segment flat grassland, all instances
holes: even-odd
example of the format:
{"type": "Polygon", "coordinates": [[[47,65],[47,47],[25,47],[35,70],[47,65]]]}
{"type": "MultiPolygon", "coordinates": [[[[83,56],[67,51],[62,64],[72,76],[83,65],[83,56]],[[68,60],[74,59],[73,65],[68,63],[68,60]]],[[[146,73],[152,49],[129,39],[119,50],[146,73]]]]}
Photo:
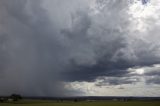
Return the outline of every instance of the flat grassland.
{"type": "Polygon", "coordinates": [[[126,102],[118,101],[91,101],[93,102],[86,101],[76,102],[68,101],[58,102],[54,101],[42,100],[24,100],[16,102],[4,103],[0,103],[0,106],[160,106],[160,101],[130,101],[126,102]]]}

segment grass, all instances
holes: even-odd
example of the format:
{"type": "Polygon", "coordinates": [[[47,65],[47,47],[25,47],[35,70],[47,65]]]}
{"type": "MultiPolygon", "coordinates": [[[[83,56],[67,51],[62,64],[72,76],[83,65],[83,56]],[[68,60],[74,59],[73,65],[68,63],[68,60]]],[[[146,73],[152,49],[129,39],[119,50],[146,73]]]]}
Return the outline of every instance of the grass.
{"type": "Polygon", "coordinates": [[[160,101],[130,101],[126,102],[114,101],[102,101],[86,102],[88,101],[76,102],[67,101],[61,102],[52,101],[44,100],[25,100],[21,101],[8,103],[0,103],[0,106],[160,106],[160,101]]]}

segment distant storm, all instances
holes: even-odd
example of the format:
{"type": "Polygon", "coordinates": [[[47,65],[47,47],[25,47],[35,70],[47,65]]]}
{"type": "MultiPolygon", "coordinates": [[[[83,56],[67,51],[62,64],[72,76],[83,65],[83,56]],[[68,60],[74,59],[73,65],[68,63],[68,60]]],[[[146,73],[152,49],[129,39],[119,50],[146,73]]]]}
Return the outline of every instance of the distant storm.
{"type": "Polygon", "coordinates": [[[107,96],[160,96],[160,33],[160,0],[0,0],[0,95],[8,95],[15,93],[27,96],[107,96]]]}

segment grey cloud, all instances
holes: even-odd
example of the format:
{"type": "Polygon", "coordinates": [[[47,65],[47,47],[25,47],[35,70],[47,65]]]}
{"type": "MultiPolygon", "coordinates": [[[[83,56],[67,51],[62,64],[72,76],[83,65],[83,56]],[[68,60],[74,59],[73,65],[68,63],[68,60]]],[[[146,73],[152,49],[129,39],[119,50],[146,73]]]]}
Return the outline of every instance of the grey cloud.
{"type": "MultiPolygon", "coordinates": [[[[91,22],[91,24],[89,20],[89,25],[86,29],[87,33],[82,31],[82,34],[78,32],[74,32],[66,33],[67,37],[69,35],[84,35],[82,36],[78,36],[82,38],[78,38],[80,42],[80,44],[74,41],[74,46],[76,46],[75,51],[79,53],[78,54],[72,57],[71,55],[71,63],[69,68],[69,72],[68,72],[64,74],[70,74],[69,79],[78,80],[92,80],[98,76],[104,76],[102,75],[111,76],[122,76],[128,74],[127,69],[133,67],[138,66],[142,67],[144,66],[148,66],[159,63],[159,57],[156,53],[158,52],[156,48],[159,47],[158,44],[154,43],[154,40],[150,42],[149,43],[149,38],[143,38],[147,40],[140,39],[134,34],[141,34],[140,32],[133,34],[135,33],[130,33],[126,27],[130,26],[131,22],[132,21],[128,20],[129,15],[127,15],[127,6],[126,2],[122,2],[120,3],[117,1],[104,1],[98,2],[101,8],[101,4],[103,5],[103,9],[99,11],[101,11],[101,13],[95,16],[88,17],[91,22]],[[84,39],[85,42],[81,42],[81,39],[84,39]],[[88,61],[89,58],[92,62],[88,61]],[[112,11],[112,7],[116,7],[113,9],[112,11]],[[79,44],[81,47],[79,50],[79,44]],[[118,14],[115,14],[115,10],[116,12],[118,14]],[[86,53],[86,49],[87,47],[87,51],[86,53]],[[90,64],[87,63],[90,62],[90,64]]],[[[74,25],[78,25],[71,30],[75,31],[77,27],[81,28],[81,24],[76,24],[74,25]]],[[[82,26],[86,28],[87,25],[82,26]]],[[[87,20],[83,20],[81,21],[85,21],[87,20]]],[[[76,41],[76,39],[73,40],[76,41]]]]}
{"type": "MultiPolygon", "coordinates": [[[[116,76],[117,75],[121,75],[127,73],[125,69],[133,65],[130,65],[127,61],[123,59],[119,59],[119,61],[113,59],[114,54],[120,50],[121,49],[126,47],[126,42],[124,37],[125,33],[125,30],[121,30],[120,27],[124,27],[128,21],[126,17],[122,16],[127,13],[120,11],[122,10],[116,10],[122,12],[122,14],[116,14],[121,18],[123,17],[124,19],[120,21],[118,17],[115,17],[114,10],[113,11],[109,9],[107,10],[107,5],[104,9],[109,12],[114,14],[102,13],[96,16],[88,15],[88,12],[86,15],[86,11],[82,11],[77,15],[74,16],[79,17],[71,22],[73,22],[73,26],[71,29],[67,29],[63,30],[63,33],[65,37],[69,40],[71,47],[70,45],[70,50],[73,51],[70,55],[70,64],[68,70],[70,71],[65,72],[65,75],[70,75],[68,76],[70,80],[92,80],[98,76],[105,75],[112,75],[116,76]],[[116,27],[112,27],[117,24],[118,26],[116,27]],[[125,24],[121,24],[119,23],[124,23],[125,24]],[[98,21],[99,23],[95,22],[98,21]],[[106,15],[105,17],[103,16],[106,15]]],[[[111,5],[114,6],[115,2],[111,5]]]]}
{"type": "MultiPolygon", "coordinates": [[[[111,1],[101,0],[96,1],[97,5],[96,8],[100,12],[94,15],[90,9],[90,0],[80,0],[76,1],[72,0],[67,1],[53,0],[40,1],[38,0],[13,0],[15,1],[7,0],[0,0],[0,66],[1,72],[0,79],[0,83],[3,87],[0,93],[7,94],[14,92],[22,93],[25,95],[65,95],[66,92],[61,81],[92,81],[101,76],[115,77],[115,79],[108,79],[109,83],[114,85],[124,83],[130,83],[135,82],[128,79],[123,79],[123,77],[128,76],[129,72],[126,70],[131,67],[152,65],[160,62],[159,50],[159,45],[156,40],[160,37],[157,37],[158,29],[154,29],[155,25],[153,25],[153,30],[147,33],[150,33],[157,31],[155,35],[152,39],[146,34],[147,38],[141,40],[136,37],[135,34],[128,31],[128,27],[130,27],[131,21],[129,19],[130,15],[127,13],[129,8],[127,2],[115,0],[111,1]]],[[[140,35],[142,33],[135,33],[140,35]]]]}
{"type": "Polygon", "coordinates": [[[147,4],[149,1],[150,0],[142,0],[142,4],[147,4]]]}
{"type": "Polygon", "coordinates": [[[160,84],[160,80],[159,76],[155,76],[157,75],[150,77],[146,78],[146,84],[160,84]]]}
{"type": "Polygon", "coordinates": [[[146,71],[148,71],[148,72],[145,73],[146,76],[160,76],[160,68],[154,69],[155,68],[147,69],[146,71]],[[148,70],[149,70],[149,71],[148,70]]]}
{"type": "Polygon", "coordinates": [[[139,78],[134,76],[135,77],[102,77],[97,79],[101,81],[98,81],[94,84],[97,86],[104,86],[117,85],[130,84],[134,84],[140,81],[140,79],[139,78]]]}
{"type": "Polygon", "coordinates": [[[38,0],[34,1],[28,0],[20,0],[22,1],[17,0],[13,1],[7,0],[1,0],[1,5],[3,4],[1,12],[0,19],[0,23],[3,28],[3,33],[0,33],[1,41],[5,49],[5,52],[1,46],[1,50],[1,56],[3,61],[1,67],[2,72],[0,84],[4,87],[1,87],[1,94],[4,95],[15,92],[16,93],[23,93],[23,95],[31,95],[29,96],[36,95],[42,96],[57,95],[65,95],[63,92],[63,84],[59,83],[60,81],[58,72],[61,67],[59,67],[61,59],[59,59],[63,53],[63,47],[59,44],[55,35],[57,35],[56,26],[51,24],[46,12],[41,6],[41,2],[38,0]],[[26,9],[30,7],[30,11],[26,9]]]}
{"type": "Polygon", "coordinates": [[[129,72],[126,76],[129,78],[133,78],[138,79],[136,81],[142,82],[142,80],[141,80],[139,79],[143,79],[143,80],[147,85],[149,84],[153,85],[151,84],[159,84],[160,80],[159,79],[160,73],[159,69],[160,70],[159,64],[155,64],[153,65],[141,67],[136,67],[131,69],[127,69],[131,71],[127,71],[129,72]],[[142,70],[144,72],[141,73],[140,74],[138,70],[142,70]]]}

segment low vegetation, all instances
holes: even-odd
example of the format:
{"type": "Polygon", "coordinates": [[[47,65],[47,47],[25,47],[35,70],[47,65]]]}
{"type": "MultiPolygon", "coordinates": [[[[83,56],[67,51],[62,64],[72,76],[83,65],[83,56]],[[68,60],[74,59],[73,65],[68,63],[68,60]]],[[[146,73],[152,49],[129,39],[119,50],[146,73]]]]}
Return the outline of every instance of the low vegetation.
{"type": "Polygon", "coordinates": [[[78,101],[74,102],[76,101],[57,101],[41,100],[18,100],[20,101],[15,101],[6,103],[4,102],[5,103],[0,103],[0,106],[160,106],[160,101],[126,101],[128,102],[120,101],[82,101],[76,102],[78,101]]]}

